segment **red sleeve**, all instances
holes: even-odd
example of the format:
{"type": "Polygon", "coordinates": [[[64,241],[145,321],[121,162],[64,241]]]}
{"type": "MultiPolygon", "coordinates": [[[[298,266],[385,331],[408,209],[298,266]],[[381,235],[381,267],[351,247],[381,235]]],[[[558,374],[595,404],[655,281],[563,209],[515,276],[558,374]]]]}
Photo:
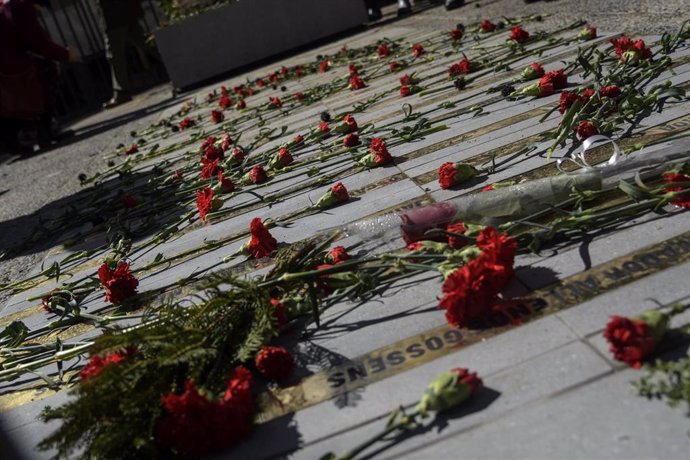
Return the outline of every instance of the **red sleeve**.
{"type": "Polygon", "coordinates": [[[28,50],[50,60],[59,61],[68,61],[68,49],[54,43],[39,22],[37,14],[31,2],[25,1],[14,2],[12,10],[13,18],[21,37],[22,41],[28,50]]]}

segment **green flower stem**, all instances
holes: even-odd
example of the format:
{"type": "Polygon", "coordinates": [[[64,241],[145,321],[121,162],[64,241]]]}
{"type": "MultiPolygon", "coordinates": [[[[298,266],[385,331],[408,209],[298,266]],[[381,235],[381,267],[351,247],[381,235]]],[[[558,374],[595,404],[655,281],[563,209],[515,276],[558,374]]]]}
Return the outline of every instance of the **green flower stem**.
{"type": "Polygon", "coordinates": [[[351,460],[371,446],[388,435],[399,430],[403,431],[411,428],[416,425],[416,417],[420,414],[416,411],[409,414],[402,415],[401,419],[399,422],[392,424],[346,453],[342,456],[335,458],[338,460],[351,460]]]}

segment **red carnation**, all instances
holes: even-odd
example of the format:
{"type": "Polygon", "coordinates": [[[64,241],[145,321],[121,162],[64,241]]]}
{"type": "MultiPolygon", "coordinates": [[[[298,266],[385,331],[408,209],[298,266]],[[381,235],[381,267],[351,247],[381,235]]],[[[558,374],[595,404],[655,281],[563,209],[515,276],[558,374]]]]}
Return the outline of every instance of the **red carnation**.
{"type": "Polygon", "coordinates": [[[202,167],[200,174],[203,179],[208,179],[212,177],[217,176],[218,173],[223,171],[223,168],[219,164],[219,159],[210,160],[205,157],[201,159],[202,167]]]}
{"type": "Polygon", "coordinates": [[[220,146],[223,152],[227,151],[233,145],[233,141],[229,134],[225,133],[223,137],[220,146]]]}
{"type": "Polygon", "coordinates": [[[390,49],[384,44],[380,44],[377,49],[377,53],[379,57],[385,57],[389,55],[390,53],[390,49]]]}
{"type": "Polygon", "coordinates": [[[351,90],[357,90],[363,88],[367,87],[366,86],[362,78],[356,75],[355,75],[351,77],[349,81],[349,85],[348,85],[351,90]]]}
{"type": "Polygon", "coordinates": [[[485,19],[481,22],[480,26],[480,30],[483,32],[492,32],[494,31],[496,27],[492,22],[487,19],[485,19]]]}
{"type": "Polygon", "coordinates": [[[439,184],[442,189],[447,189],[455,185],[463,182],[477,175],[479,171],[471,165],[459,162],[459,163],[446,162],[441,165],[438,170],[439,184]]]}
{"type": "Polygon", "coordinates": [[[299,102],[301,102],[304,98],[304,94],[301,92],[296,92],[295,95],[295,99],[299,102]]]}
{"type": "Polygon", "coordinates": [[[224,177],[223,173],[222,171],[218,173],[218,181],[221,191],[227,193],[233,192],[235,190],[235,186],[231,179],[229,178],[224,177]]]}
{"type": "Polygon", "coordinates": [[[184,392],[180,395],[171,393],[161,398],[164,413],[155,428],[155,436],[158,443],[164,448],[174,448],[178,454],[193,457],[205,456],[227,449],[248,436],[252,425],[253,399],[251,391],[252,374],[246,369],[240,366],[234,372],[227,384],[224,396],[219,400],[210,400],[200,393],[193,382],[187,380],[184,392]]]}
{"type": "Polygon", "coordinates": [[[329,122],[323,121],[323,120],[319,122],[319,126],[318,127],[319,131],[323,134],[329,134],[330,132],[329,122]]]}
{"type": "Polygon", "coordinates": [[[256,84],[258,88],[263,88],[265,85],[265,81],[264,83],[263,79],[260,78],[256,80],[256,84]]]}
{"type": "Polygon", "coordinates": [[[222,111],[216,110],[212,110],[211,113],[211,118],[213,123],[220,123],[220,122],[224,121],[224,115],[222,111]]]}
{"type": "Polygon", "coordinates": [[[633,368],[641,368],[641,361],[653,352],[656,346],[661,340],[668,326],[669,317],[658,311],[648,311],[633,319],[617,316],[612,316],[603,335],[610,344],[610,349],[616,360],[628,363],[633,368]]]}
{"type": "Polygon", "coordinates": [[[389,64],[389,70],[392,72],[399,70],[400,66],[400,64],[396,61],[391,61],[389,64]]]}
{"type": "Polygon", "coordinates": [[[288,149],[284,147],[281,147],[278,152],[271,160],[269,163],[269,168],[274,169],[281,169],[293,163],[294,159],[288,149]]]}
{"type": "Polygon", "coordinates": [[[139,151],[138,146],[137,144],[133,144],[128,148],[126,149],[124,153],[127,155],[131,155],[136,153],[139,151]]]}
{"type": "Polygon", "coordinates": [[[350,75],[351,76],[357,76],[358,74],[358,69],[354,63],[350,63],[348,64],[348,68],[350,75]]]}
{"type": "Polygon", "coordinates": [[[463,31],[457,28],[450,31],[450,36],[453,41],[458,41],[462,39],[463,35],[463,31]]]}
{"type": "Polygon", "coordinates": [[[206,148],[204,152],[205,159],[209,161],[221,160],[225,157],[224,153],[223,148],[215,145],[211,145],[206,148]]]}
{"type": "Polygon", "coordinates": [[[231,153],[232,159],[233,157],[234,162],[239,163],[243,161],[245,156],[244,152],[241,147],[234,147],[231,153]]]}
{"type": "Polygon", "coordinates": [[[393,159],[388,150],[384,140],[380,138],[373,138],[370,145],[370,151],[375,154],[375,161],[377,165],[381,165],[386,164],[392,161],[393,159]]]}
{"type": "Polygon", "coordinates": [[[330,264],[335,265],[346,261],[350,259],[350,255],[347,253],[346,249],[342,246],[336,246],[327,253],[325,257],[325,261],[330,264]]]}
{"type": "Polygon", "coordinates": [[[348,114],[343,118],[343,122],[346,124],[347,128],[347,132],[354,132],[358,130],[358,126],[356,121],[354,117],[352,115],[348,114]]]}
{"type": "Polygon", "coordinates": [[[233,102],[232,98],[228,96],[223,96],[219,99],[218,106],[225,110],[230,108],[232,106],[233,102]]]}
{"type": "Polygon", "coordinates": [[[345,136],[343,140],[343,144],[346,148],[350,148],[356,146],[360,144],[359,136],[355,133],[350,133],[345,136]]]}
{"type": "Polygon", "coordinates": [[[588,121],[581,121],[578,125],[576,129],[576,135],[579,140],[583,141],[594,135],[598,134],[598,131],[594,124],[588,121]]]}
{"type": "Polygon", "coordinates": [[[412,47],[412,53],[415,58],[419,58],[421,56],[426,52],[424,48],[421,44],[414,44],[412,47]]]}
{"type": "Polygon", "coordinates": [[[329,61],[321,61],[319,65],[321,74],[322,73],[324,73],[329,70],[330,66],[330,65],[329,61]]]}
{"type": "Polygon", "coordinates": [[[401,97],[406,97],[410,95],[411,93],[411,88],[408,86],[402,86],[400,89],[400,93],[401,97]]]}
{"type": "Polygon", "coordinates": [[[235,106],[237,110],[238,109],[242,109],[246,108],[246,103],[244,99],[239,99],[235,106]]]}
{"type": "Polygon", "coordinates": [[[123,361],[134,353],[134,349],[132,348],[125,349],[127,350],[110,353],[103,356],[94,355],[90,356],[88,361],[84,368],[80,372],[80,379],[82,383],[100,374],[104,368],[110,365],[117,364],[123,361]]]}
{"type": "Polygon", "coordinates": [[[269,105],[273,108],[278,108],[282,107],[282,104],[281,100],[277,97],[269,97],[269,105]]]}
{"type": "Polygon", "coordinates": [[[260,373],[267,379],[280,382],[286,380],[292,372],[295,366],[294,360],[291,354],[283,347],[264,346],[255,357],[255,364],[260,373]]]}
{"type": "Polygon", "coordinates": [[[343,182],[338,182],[331,187],[313,206],[319,209],[325,209],[335,205],[349,201],[350,197],[348,192],[346,188],[342,183],[343,182]]]}
{"type": "Polygon", "coordinates": [[[600,93],[602,97],[608,97],[614,99],[620,96],[621,95],[621,91],[619,87],[613,85],[611,86],[606,86],[602,88],[601,87],[600,93]]]}
{"type": "Polygon", "coordinates": [[[524,69],[521,73],[521,79],[524,81],[532,80],[534,79],[543,77],[545,75],[545,71],[541,63],[533,63],[524,69]]]}
{"type": "Polygon", "coordinates": [[[399,81],[401,86],[409,86],[413,84],[414,83],[412,77],[410,77],[410,76],[406,74],[402,76],[399,81]]]}
{"type": "Polygon", "coordinates": [[[273,315],[277,322],[278,326],[282,326],[288,323],[287,314],[287,310],[284,304],[279,300],[271,297],[270,302],[274,307],[273,315]]]}
{"type": "Polygon", "coordinates": [[[277,247],[277,242],[263,224],[260,218],[253,218],[250,224],[250,240],[244,245],[243,250],[246,250],[257,259],[270,256],[277,247]]]}
{"type": "MultiPolygon", "coordinates": [[[[467,240],[458,236],[448,235],[448,246],[452,249],[460,249],[467,245],[467,240]]],[[[449,225],[446,230],[452,233],[465,234],[466,230],[466,226],[461,222],[457,222],[449,225]]]]}
{"type": "Polygon", "coordinates": [[[472,63],[467,59],[465,58],[460,61],[450,66],[448,70],[449,76],[453,78],[461,74],[468,74],[472,69],[472,63]]]}
{"type": "MultiPolygon", "coordinates": [[[[678,173],[665,173],[663,177],[666,184],[670,184],[663,190],[667,193],[679,192],[690,188],[690,176],[678,173]],[[684,184],[682,185],[672,185],[674,184],[684,184]]],[[[672,202],[675,205],[684,208],[690,208],[690,193],[680,195],[674,198],[672,202]]]]}
{"type": "Polygon", "coordinates": [[[250,171],[242,177],[242,182],[246,184],[251,183],[255,184],[259,184],[264,182],[268,179],[268,175],[264,169],[261,165],[257,165],[252,167],[250,171]]]}
{"type": "Polygon", "coordinates": [[[185,117],[179,124],[179,128],[180,130],[184,130],[195,125],[195,121],[189,118],[190,117],[185,117]]]}
{"type": "Polygon", "coordinates": [[[591,40],[597,37],[597,30],[596,28],[591,26],[587,26],[587,27],[580,31],[578,34],[577,38],[583,40],[591,40]]]}
{"type": "Polygon", "coordinates": [[[197,198],[196,203],[199,214],[201,220],[205,220],[206,216],[209,212],[213,211],[215,206],[216,206],[217,202],[214,202],[214,192],[211,188],[205,187],[200,191],[196,191],[197,198]]]}
{"type": "Polygon", "coordinates": [[[103,287],[105,288],[106,294],[105,300],[114,304],[119,304],[129,297],[135,294],[139,282],[130,271],[130,264],[121,261],[113,271],[106,262],[98,269],[98,276],[103,287]]]}
{"type": "Polygon", "coordinates": [[[522,43],[528,40],[529,36],[529,33],[524,29],[518,26],[511,28],[511,32],[510,39],[511,39],[519,43],[522,43]]]}
{"type": "Polygon", "coordinates": [[[576,93],[569,91],[564,91],[560,94],[559,111],[562,115],[580,98],[576,93]]]}

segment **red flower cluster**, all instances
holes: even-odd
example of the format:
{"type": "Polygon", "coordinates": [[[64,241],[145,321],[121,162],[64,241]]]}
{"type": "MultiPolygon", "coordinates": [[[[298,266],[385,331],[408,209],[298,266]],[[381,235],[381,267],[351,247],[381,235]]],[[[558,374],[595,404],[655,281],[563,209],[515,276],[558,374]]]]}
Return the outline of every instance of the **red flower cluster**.
{"type": "Polygon", "coordinates": [[[467,58],[463,58],[462,60],[457,63],[451,65],[448,70],[449,75],[452,79],[462,74],[467,74],[472,71],[473,65],[467,58]]]}
{"type": "MultiPolygon", "coordinates": [[[[690,176],[678,173],[668,173],[663,175],[663,179],[668,186],[664,189],[666,193],[673,192],[677,192],[683,190],[689,189],[690,187],[690,176]],[[686,185],[674,185],[672,184],[686,183],[686,185]]],[[[673,199],[672,203],[677,206],[684,208],[690,208],[690,193],[686,194],[680,195],[673,199]]]]}
{"type": "Polygon", "coordinates": [[[250,240],[246,243],[245,248],[247,250],[257,259],[270,256],[277,247],[277,242],[263,224],[260,218],[253,218],[250,224],[250,240]]]}
{"type": "Polygon", "coordinates": [[[190,381],[186,382],[184,394],[178,395],[173,393],[163,396],[160,400],[165,412],[154,430],[156,439],[163,448],[173,449],[179,454],[192,457],[205,456],[227,449],[248,436],[252,426],[253,398],[251,391],[252,375],[245,367],[237,367],[227,384],[225,393],[220,400],[210,400],[199,392],[194,383],[190,381]]]}
{"type": "Polygon", "coordinates": [[[480,26],[480,30],[483,32],[493,32],[497,26],[487,19],[485,19],[481,22],[480,26]]]}
{"type": "Polygon", "coordinates": [[[200,218],[201,220],[205,220],[206,215],[213,210],[214,191],[208,187],[204,187],[201,191],[196,191],[197,200],[196,201],[197,208],[199,212],[200,218]]]}
{"type": "Polygon", "coordinates": [[[286,380],[292,372],[295,366],[294,360],[291,354],[283,347],[265,346],[257,353],[255,359],[255,364],[260,373],[267,379],[280,382],[286,380]]]}
{"type": "Polygon", "coordinates": [[[439,306],[446,311],[446,317],[449,323],[458,327],[471,327],[491,312],[497,298],[497,294],[507,285],[513,274],[513,267],[516,244],[514,240],[505,235],[500,235],[492,226],[482,230],[477,239],[477,246],[482,250],[481,254],[464,266],[451,273],[445,281],[442,288],[444,295],[440,302],[439,306]]]}
{"type": "Polygon", "coordinates": [[[529,33],[524,29],[518,26],[512,28],[511,31],[510,39],[515,41],[519,43],[523,43],[529,39],[529,33]]]}
{"type": "Polygon", "coordinates": [[[356,90],[361,89],[366,87],[366,85],[363,80],[362,78],[357,75],[354,75],[350,78],[349,83],[349,88],[352,90],[356,90]]]}
{"type": "Polygon", "coordinates": [[[427,52],[425,51],[424,47],[420,44],[414,44],[412,47],[412,53],[414,57],[414,58],[418,58],[427,52]]]}
{"type": "Polygon", "coordinates": [[[103,356],[94,355],[90,357],[85,367],[80,372],[80,378],[82,383],[100,374],[104,368],[110,365],[117,364],[134,354],[134,348],[129,348],[123,351],[114,352],[103,356]]]}
{"type": "Polygon", "coordinates": [[[370,145],[370,152],[375,155],[375,161],[376,165],[383,165],[388,163],[392,161],[393,159],[388,150],[384,140],[380,138],[373,138],[370,145]]]}
{"type": "Polygon", "coordinates": [[[211,113],[211,118],[213,123],[220,123],[225,120],[224,119],[224,115],[222,111],[218,110],[212,110],[211,113]]]}
{"type": "Polygon", "coordinates": [[[626,36],[622,36],[622,37],[611,39],[611,43],[614,47],[614,51],[621,61],[626,62],[634,62],[640,59],[650,59],[652,56],[651,50],[647,48],[644,41],[640,39],[635,41],[626,36]]]}
{"type": "Polygon", "coordinates": [[[594,135],[599,134],[597,129],[592,122],[586,121],[581,121],[576,128],[576,135],[579,140],[583,141],[594,135]]]}
{"type": "Polygon", "coordinates": [[[130,264],[125,262],[120,262],[113,271],[106,262],[98,269],[98,276],[102,286],[105,288],[106,295],[105,300],[114,304],[120,304],[126,299],[135,294],[139,283],[137,279],[130,271],[130,264]]]}
{"type": "MultiPolygon", "coordinates": [[[[588,88],[583,91],[582,95],[578,95],[577,93],[569,91],[565,91],[561,93],[559,105],[559,112],[563,114],[578,100],[582,100],[583,104],[588,102],[595,93],[595,89],[588,88]]],[[[601,88],[599,92],[600,97],[605,97],[613,99],[618,98],[622,93],[620,89],[616,86],[606,86],[601,88]]]]}

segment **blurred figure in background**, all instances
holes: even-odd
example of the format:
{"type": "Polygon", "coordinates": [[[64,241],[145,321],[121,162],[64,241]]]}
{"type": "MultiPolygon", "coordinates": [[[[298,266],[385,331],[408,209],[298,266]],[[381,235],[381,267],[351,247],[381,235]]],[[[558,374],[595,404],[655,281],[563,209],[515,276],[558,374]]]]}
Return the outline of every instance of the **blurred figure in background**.
{"type": "Polygon", "coordinates": [[[78,62],[79,58],[72,48],[66,48],[53,42],[39,22],[38,16],[41,8],[49,5],[49,0],[0,0],[0,147],[13,153],[28,153],[33,150],[33,146],[19,144],[19,131],[34,132],[40,147],[47,147],[56,134],[52,132],[54,113],[53,89],[56,85],[59,72],[58,62],[78,62]]]}
{"type": "Polygon", "coordinates": [[[150,58],[155,58],[155,54],[147,44],[145,34],[139,23],[143,13],[140,0],[99,0],[100,12],[100,23],[104,38],[106,54],[111,70],[113,92],[112,97],[109,101],[103,104],[104,109],[108,109],[130,101],[132,97],[131,75],[127,60],[127,50],[129,46],[133,46],[146,69],[150,66],[150,58]]]}
{"type": "MultiPolygon", "coordinates": [[[[376,21],[382,18],[382,12],[380,7],[379,0],[365,0],[365,3],[368,10],[369,20],[372,21],[376,21]]],[[[399,17],[405,16],[411,14],[411,6],[409,0],[398,0],[398,9],[397,13],[399,17]]]]}

